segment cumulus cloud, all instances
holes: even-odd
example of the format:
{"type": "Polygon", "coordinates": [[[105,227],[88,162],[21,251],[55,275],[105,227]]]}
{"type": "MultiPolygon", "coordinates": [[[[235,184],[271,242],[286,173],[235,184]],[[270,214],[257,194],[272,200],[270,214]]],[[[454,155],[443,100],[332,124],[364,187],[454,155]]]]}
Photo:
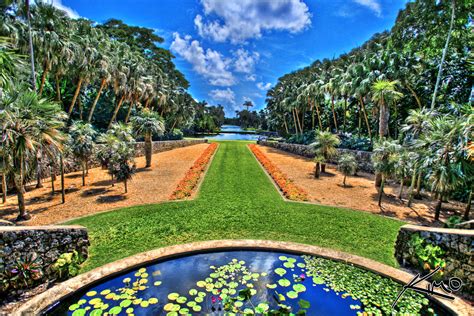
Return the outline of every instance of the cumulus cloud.
{"type": "Polygon", "coordinates": [[[302,0],[261,0],[257,1],[253,0],[225,1],[219,0],[201,0],[204,10],[204,16],[198,15],[195,17],[194,22],[198,32],[202,37],[206,37],[218,42],[224,42],[228,40],[233,43],[242,43],[249,39],[261,37],[263,32],[275,30],[282,31],[287,31],[294,33],[301,31],[311,24],[311,15],[307,6],[302,0]],[[216,16],[218,19],[208,20],[211,14],[216,16]]]}
{"type": "Polygon", "coordinates": [[[256,81],[256,75],[254,74],[249,74],[251,75],[246,75],[245,78],[247,81],[252,81],[252,82],[256,81]]]}
{"type": "Polygon", "coordinates": [[[257,88],[263,91],[266,91],[270,89],[272,85],[270,84],[272,83],[266,83],[266,84],[262,82],[259,82],[255,85],[257,85],[257,88]]]}
{"type": "Polygon", "coordinates": [[[180,34],[175,32],[173,35],[174,39],[170,47],[170,49],[190,63],[195,71],[207,79],[211,85],[218,86],[230,86],[235,84],[236,80],[229,68],[231,67],[232,60],[225,58],[222,54],[217,51],[210,49],[205,50],[201,45],[199,41],[193,39],[188,35],[181,37],[180,34]]]}
{"type": "Polygon", "coordinates": [[[76,19],[80,17],[80,16],[77,11],[67,6],[62,3],[62,0],[52,0],[51,3],[52,5],[61,10],[67,13],[68,16],[74,19],[76,19]]]}
{"type": "Polygon", "coordinates": [[[376,16],[380,17],[382,12],[381,5],[379,1],[380,0],[352,0],[356,3],[363,6],[368,8],[376,14],[376,16]]]}
{"type": "Polygon", "coordinates": [[[218,89],[212,90],[209,92],[209,96],[215,101],[219,102],[220,101],[224,102],[227,104],[235,104],[235,95],[234,91],[229,88],[225,89],[218,89]]]}
{"type": "Polygon", "coordinates": [[[260,56],[259,53],[255,52],[252,53],[242,48],[241,48],[236,51],[233,54],[235,58],[234,63],[234,67],[235,71],[242,73],[251,74],[255,71],[254,70],[256,63],[257,63],[260,56]]]}

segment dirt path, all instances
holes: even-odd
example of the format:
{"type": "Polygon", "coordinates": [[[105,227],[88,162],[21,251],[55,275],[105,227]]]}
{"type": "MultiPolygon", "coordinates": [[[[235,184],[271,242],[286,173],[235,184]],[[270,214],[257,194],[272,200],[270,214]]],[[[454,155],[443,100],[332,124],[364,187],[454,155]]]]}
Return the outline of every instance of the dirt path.
{"type": "MultiPolygon", "coordinates": [[[[144,169],[145,157],[140,157],[135,159],[138,169],[137,173],[128,184],[128,194],[123,194],[124,188],[122,183],[111,185],[110,175],[99,167],[91,169],[86,179],[86,186],[82,187],[81,172],[67,174],[65,178],[66,190],[66,203],[61,205],[61,197],[58,191],[53,197],[51,193],[51,184],[48,180],[44,180],[44,188],[34,189],[34,186],[30,186],[26,195],[27,209],[33,217],[23,225],[46,225],[65,221],[69,219],[99,212],[111,209],[143,204],[155,203],[167,200],[178,183],[195,161],[209,145],[205,143],[159,153],[153,155],[152,165],[151,169],[144,169]]],[[[8,198],[6,205],[0,205],[0,219],[14,220],[17,215],[17,198],[13,195],[8,198]]],[[[59,177],[55,184],[55,188],[60,189],[59,177]]]]}
{"type": "MultiPolygon", "coordinates": [[[[404,220],[418,223],[427,224],[432,223],[434,219],[434,203],[427,198],[420,200],[415,200],[411,207],[406,206],[407,198],[406,194],[404,194],[401,201],[397,198],[399,187],[398,185],[387,185],[385,191],[386,195],[383,198],[383,202],[381,207],[378,206],[378,193],[374,185],[374,175],[360,172],[359,171],[358,176],[348,177],[346,181],[347,187],[342,187],[343,175],[338,172],[334,166],[328,165],[325,173],[321,175],[320,179],[314,179],[314,169],[315,165],[311,159],[288,153],[274,148],[263,146],[258,146],[278,168],[292,179],[308,193],[311,201],[319,204],[343,207],[367,211],[383,215],[395,217],[404,220]]],[[[450,203],[444,205],[444,210],[448,209],[450,212],[443,212],[442,219],[453,214],[454,211],[462,212],[461,205],[455,205],[450,203]]],[[[404,188],[404,193],[408,192],[408,188],[404,188]]]]}

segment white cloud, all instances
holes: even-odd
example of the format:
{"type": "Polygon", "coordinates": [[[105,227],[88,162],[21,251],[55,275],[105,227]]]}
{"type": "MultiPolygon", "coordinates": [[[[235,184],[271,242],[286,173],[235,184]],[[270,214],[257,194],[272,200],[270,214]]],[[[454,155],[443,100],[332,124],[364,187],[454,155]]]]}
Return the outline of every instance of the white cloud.
{"type": "Polygon", "coordinates": [[[54,6],[60,10],[61,10],[67,13],[68,16],[74,19],[80,18],[80,16],[77,11],[69,7],[64,5],[62,2],[62,0],[52,0],[51,3],[54,6]]]}
{"type": "Polygon", "coordinates": [[[235,84],[236,80],[232,73],[229,69],[231,65],[232,61],[217,51],[210,49],[205,50],[197,40],[192,40],[191,36],[187,35],[182,38],[179,33],[173,33],[174,39],[170,47],[171,50],[192,64],[194,70],[207,79],[211,85],[218,86],[231,86],[235,84]]]}
{"type": "Polygon", "coordinates": [[[250,74],[252,75],[246,75],[245,78],[247,81],[252,81],[252,82],[256,81],[256,75],[254,74],[250,74]]]}
{"type": "Polygon", "coordinates": [[[257,88],[263,91],[266,91],[270,89],[272,85],[271,83],[266,83],[266,84],[262,82],[259,82],[255,85],[257,85],[257,88]]]}
{"type": "Polygon", "coordinates": [[[376,16],[380,17],[382,12],[381,5],[379,1],[380,0],[352,0],[355,2],[359,4],[368,8],[376,14],[376,16]]]}
{"type": "Polygon", "coordinates": [[[282,31],[287,31],[294,33],[301,31],[311,24],[311,15],[307,6],[302,0],[261,0],[257,1],[253,0],[225,1],[219,0],[201,0],[204,10],[205,17],[198,15],[195,17],[194,22],[198,32],[203,37],[210,38],[217,42],[224,42],[229,40],[233,43],[241,43],[252,38],[260,38],[263,32],[275,30],[282,31]],[[216,15],[218,19],[206,21],[206,16],[212,15],[216,15]]]}
{"type": "Polygon", "coordinates": [[[215,101],[219,102],[220,101],[224,102],[227,105],[235,105],[235,95],[234,91],[229,88],[225,89],[218,89],[212,90],[209,92],[209,96],[215,101]]]}
{"type": "Polygon", "coordinates": [[[252,53],[242,48],[240,48],[232,54],[235,56],[234,67],[235,71],[242,73],[251,74],[253,73],[255,66],[256,62],[257,63],[260,56],[256,51],[252,53]]]}

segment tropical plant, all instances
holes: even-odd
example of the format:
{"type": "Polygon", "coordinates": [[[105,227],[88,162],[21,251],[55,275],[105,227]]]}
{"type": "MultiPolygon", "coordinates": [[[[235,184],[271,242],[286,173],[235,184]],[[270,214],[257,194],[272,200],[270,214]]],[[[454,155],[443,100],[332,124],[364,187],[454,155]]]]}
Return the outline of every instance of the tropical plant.
{"type": "MultiPolygon", "coordinates": [[[[337,151],[336,147],[340,144],[340,140],[338,136],[328,131],[316,131],[315,141],[309,145],[314,151],[317,157],[319,155],[324,157],[327,162],[329,160],[336,155],[337,155],[337,151]]],[[[322,161],[321,166],[321,172],[325,172],[326,163],[322,161]]]]}
{"type": "Polygon", "coordinates": [[[94,129],[91,124],[79,121],[75,121],[69,129],[69,133],[70,137],[69,141],[69,145],[72,154],[81,165],[82,173],[82,185],[85,186],[85,180],[86,174],[88,170],[88,162],[92,156],[94,152],[95,144],[95,137],[97,133],[94,129]]]}
{"type": "Polygon", "coordinates": [[[137,136],[144,136],[145,146],[146,168],[151,167],[152,156],[153,150],[153,144],[152,139],[153,135],[163,135],[164,131],[164,125],[161,118],[158,114],[147,109],[144,109],[131,119],[134,131],[137,136]]]}
{"type": "Polygon", "coordinates": [[[49,267],[57,276],[59,280],[63,280],[72,277],[76,276],[79,272],[80,268],[80,264],[84,261],[76,250],[72,251],[74,252],[62,253],[58,259],[49,267]]]}
{"type": "Polygon", "coordinates": [[[39,99],[35,93],[31,92],[22,92],[20,93],[10,93],[9,97],[1,99],[0,106],[0,118],[2,134],[2,138],[3,167],[9,175],[13,177],[18,199],[19,213],[18,220],[25,220],[30,218],[25,208],[24,187],[27,180],[31,178],[32,173],[36,160],[38,150],[42,148],[52,153],[62,149],[64,138],[60,130],[63,126],[63,113],[59,106],[44,99],[39,99]]]}
{"type": "Polygon", "coordinates": [[[346,177],[349,176],[354,175],[357,170],[358,165],[354,155],[350,154],[351,153],[347,153],[341,155],[338,160],[338,164],[337,166],[339,171],[344,175],[343,182],[343,186],[346,187],[346,177]]]}
{"type": "Polygon", "coordinates": [[[383,139],[383,140],[375,143],[374,150],[372,157],[372,161],[375,169],[381,176],[381,184],[379,190],[378,205],[381,206],[385,183],[387,178],[388,178],[394,173],[397,160],[397,156],[401,150],[401,146],[395,141],[383,139]]]}
{"type": "Polygon", "coordinates": [[[125,193],[128,193],[128,182],[136,172],[136,166],[134,161],[135,153],[135,147],[133,143],[132,144],[119,140],[113,144],[113,149],[111,153],[110,159],[108,163],[108,167],[109,173],[113,175],[116,180],[124,183],[124,189],[125,193]]]}

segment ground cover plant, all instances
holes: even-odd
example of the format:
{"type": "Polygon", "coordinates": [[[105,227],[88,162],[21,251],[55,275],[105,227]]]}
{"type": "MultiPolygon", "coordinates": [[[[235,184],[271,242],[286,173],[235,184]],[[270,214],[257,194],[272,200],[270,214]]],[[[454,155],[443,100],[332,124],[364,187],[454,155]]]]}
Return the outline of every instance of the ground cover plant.
{"type": "Polygon", "coordinates": [[[203,240],[224,239],[267,239],[300,242],[336,249],[363,256],[394,266],[393,247],[399,227],[405,224],[400,221],[362,212],[339,208],[284,201],[281,197],[249,150],[246,142],[221,142],[202,184],[198,198],[194,200],[131,207],[74,220],[68,223],[82,225],[88,228],[91,243],[90,256],[82,270],[85,271],[140,252],[169,245],[203,240]]]}

